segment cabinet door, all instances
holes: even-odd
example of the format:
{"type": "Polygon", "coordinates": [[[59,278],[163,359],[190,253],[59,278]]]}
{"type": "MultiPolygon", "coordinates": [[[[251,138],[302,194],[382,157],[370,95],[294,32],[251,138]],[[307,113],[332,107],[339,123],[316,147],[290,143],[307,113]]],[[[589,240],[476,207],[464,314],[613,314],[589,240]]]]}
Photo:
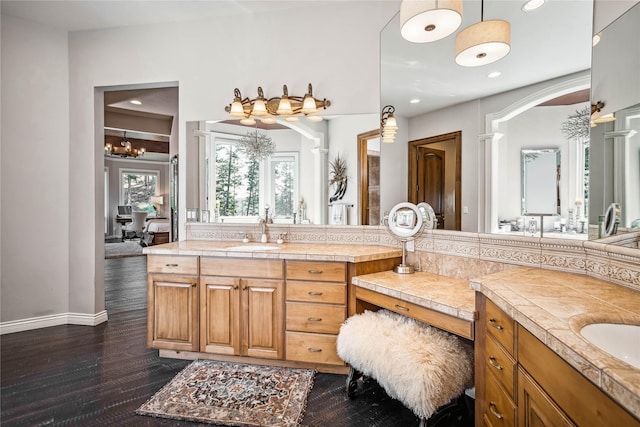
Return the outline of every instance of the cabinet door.
{"type": "Polygon", "coordinates": [[[200,289],[201,309],[200,351],[214,353],[234,355],[240,355],[240,320],[239,279],[202,276],[200,289]]]}
{"type": "Polygon", "coordinates": [[[550,398],[531,377],[520,368],[518,370],[518,392],[519,396],[518,405],[518,418],[520,427],[549,427],[576,426],[550,398]]]}
{"type": "Polygon", "coordinates": [[[199,328],[198,278],[194,276],[188,276],[157,274],[148,274],[148,334],[147,343],[149,347],[160,349],[191,351],[197,351],[199,342],[198,332],[199,328]]]}
{"type": "Polygon", "coordinates": [[[241,323],[243,333],[242,348],[242,354],[246,356],[276,359],[283,359],[284,291],[284,282],[279,280],[249,279],[241,279],[242,318],[241,323]]]}

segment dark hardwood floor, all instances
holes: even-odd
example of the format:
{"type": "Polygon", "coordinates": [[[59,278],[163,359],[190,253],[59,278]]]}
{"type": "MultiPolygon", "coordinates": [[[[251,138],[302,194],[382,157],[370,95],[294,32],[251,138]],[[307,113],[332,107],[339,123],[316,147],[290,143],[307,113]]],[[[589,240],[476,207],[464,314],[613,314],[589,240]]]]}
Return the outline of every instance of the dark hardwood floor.
{"type": "MultiPolygon", "coordinates": [[[[191,426],[199,424],[136,415],[134,411],[187,365],[189,361],[159,358],[158,351],[146,347],[146,257],[105,259],[105,283],[106,305],[109,321],[95,327],[67,325],[4,335],[0,337],[1,364],[0,369],[0,425],[5,426],[191,426]]],[[[399,402],[390,398],[373,382],[367,382],[362,393],[356,399],[348,399],[344,389],[346,376],[329,374],[317,374],[302,425],[342,427],[367,426],[402,427],[418,425],[418,419],[399,402]]]]}

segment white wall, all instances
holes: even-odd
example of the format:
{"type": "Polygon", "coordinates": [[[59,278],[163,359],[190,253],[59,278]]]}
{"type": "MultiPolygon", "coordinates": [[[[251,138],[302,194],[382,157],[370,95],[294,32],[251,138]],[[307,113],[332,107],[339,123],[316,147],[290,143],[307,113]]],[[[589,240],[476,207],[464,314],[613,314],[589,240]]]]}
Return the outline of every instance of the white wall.
{"type": "Polygon", "coordinates": [[[69,117],[68,106],[69,92],[67,36],[65,32],[2,15],[1,32],[2,76],[1,119],[2,123],[1,188],[1,300],[0,320],[4,322],[24,318],[60,315],[69,312],[69,267],[68,256],[70,241],[74,239],[76,230],[70,236],[69,211],[69,178],[79,179],[74,170],[69,169],[69,117]]]}
{"type": "MultiPolygon", "coordinates": [[[[51,313],[73,312],[94,315],[104,309],[103,276],[103,193],[102,90],[96,88],[164,82],[179,84],[179,150],[181,158],[187,158],[185,121],[226,117],[223,108],[232,101],[234,87],[251,95],[260,84],[268,97],[279,95],[283,84],[288,84],[290,94],[304,94],[308,83],[313,83],[315,95],[332,100],[329,114],[379,113],[379,32],[397,10],[397,2],[361,1],[345,2],[320,6],[312,4],[296,9],[213,20],[77,32],[68,36],[62,32],[2,16],[2,137],[5,142],[2,148],[2,321],[18,320],[51,313]],[[295,28],[302,24],[312,30],[299,37],[295,28]],[[25,192],[6,187],[20,182],[25,192]],[[241,28],[243,37],[229,37],[241,28]],[[15,159],[28,159],[29,163],[19,164],[15,159]],[[46,223],[40,222],[46,212],[46,223]]],[[[180,204],[184,221],[186,186],[180,181],[180,204]]],[[[186,162],[180,162],[179,175],[185,176],[186,162]]]]}

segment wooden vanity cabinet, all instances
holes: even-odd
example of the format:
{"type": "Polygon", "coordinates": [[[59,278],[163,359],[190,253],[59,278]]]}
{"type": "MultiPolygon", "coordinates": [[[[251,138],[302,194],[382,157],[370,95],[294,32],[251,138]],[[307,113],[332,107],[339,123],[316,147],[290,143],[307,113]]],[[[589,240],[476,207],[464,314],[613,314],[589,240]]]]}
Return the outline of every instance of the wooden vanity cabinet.
{"type": "Polygon", "coordinates": [[[198,284],[198,258],[190,256],[171,256],[149,255],[147,259],[148,281],[148,310],[147,345],[152,348],[182,351],[197,351],[199,347],[199,307],[198,284]]]}
{"type": "Polygon", "coordinates": [[[640,426],[639,421],[569,364],[482,294],[476,292],[476,309],[478,313],[475,346],[475,365],[476,399],[475,408],[476,424],[489,427],[506,426],[529,427],[590,426],[602,425],[621,426],[640,426]]]}
{"type": "Polygon", "coordinates": [[[283,331],[284,291],[283,260],[255,260],[201,257],[200,264],[200,352],[273,359],[284,359],[283,331]]]}
{"type": "Polygon", "coordinates": [[[346,318],[347,310],[347,264],[343,262],[305,261],[286,261],[286,312],[286,359],[292,361],[307,362],[337,365],[345,365],[337,354],[336,341],[340,326],[346,318]]]}

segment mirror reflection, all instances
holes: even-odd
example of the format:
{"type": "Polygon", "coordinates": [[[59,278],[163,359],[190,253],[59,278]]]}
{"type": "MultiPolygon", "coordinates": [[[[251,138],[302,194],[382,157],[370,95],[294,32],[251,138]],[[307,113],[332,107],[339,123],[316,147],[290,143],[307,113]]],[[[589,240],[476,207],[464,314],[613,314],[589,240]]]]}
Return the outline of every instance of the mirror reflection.
{"type": "Polygon", "coordinates": [[[522,215],[549,214],[560,214],[560,193],[559,188],[561,172],[560,163],[560,149],[523,149],[521,152],[521,179],[522,215]]]}
{"type": "Polygon", "coordinates": [[[210,222],[239,223],[256,223],[267,214],[270,222],[286,224],[335,224],[358,225],[361,206],[356,182],[358,175],[358,135],[377,133],[378,121],[377,113],[326,117],[323,121],[314,123],[277,121],[272,124],[257,123],[248,127],[234,120],[192,122],[188,124],[193,136],[192,145],[198,152],[196,167],[190,168],[191,180],[197,189],[187,208],[210,212],[210,222]],[[331,166],[339,158],[343,164],[345,176],[341,182],[340,199],[333,199],[337,188],[333,182],[331,166]],[[331,221],[339,212],[340,222],[331,221]]]}

